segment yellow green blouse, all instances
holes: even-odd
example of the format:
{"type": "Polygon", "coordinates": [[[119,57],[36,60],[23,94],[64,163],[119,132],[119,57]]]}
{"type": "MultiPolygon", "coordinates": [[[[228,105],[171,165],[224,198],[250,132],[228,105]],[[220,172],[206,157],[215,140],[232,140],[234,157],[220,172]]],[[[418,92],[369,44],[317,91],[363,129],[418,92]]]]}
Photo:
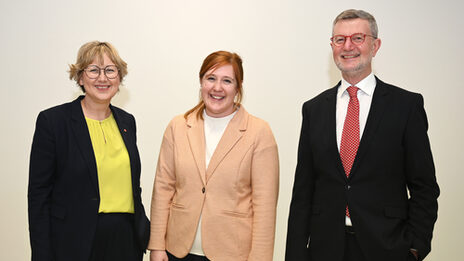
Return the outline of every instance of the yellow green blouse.
{"type": "Polygon", "coordinates": [[[101,121],[91,119],[86,117],[88,127],[96,160],[100,198],[99,213],[134,213],[134,208],[132,188],[130,161],[128,153],[114,117],[113,115],[101,121]]]}

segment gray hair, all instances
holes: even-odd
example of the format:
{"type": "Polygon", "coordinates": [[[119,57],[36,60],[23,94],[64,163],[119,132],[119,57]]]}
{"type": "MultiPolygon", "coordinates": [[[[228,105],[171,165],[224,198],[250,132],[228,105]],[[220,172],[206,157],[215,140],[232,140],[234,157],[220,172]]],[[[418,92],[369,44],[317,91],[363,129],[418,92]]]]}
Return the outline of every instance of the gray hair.
{"type": "Polygon", "coordinates": [[[343,20],[358,19],[356,18],[362,19],[368,21],[372,36],[376,38],[378,37],[378,29],[377,24],[375,19],[371,14],[367,12],[362,10],[348,9],[339,14],[335,19],[333,23],[333,27],[335,26],[337,22],[343,20]]]}

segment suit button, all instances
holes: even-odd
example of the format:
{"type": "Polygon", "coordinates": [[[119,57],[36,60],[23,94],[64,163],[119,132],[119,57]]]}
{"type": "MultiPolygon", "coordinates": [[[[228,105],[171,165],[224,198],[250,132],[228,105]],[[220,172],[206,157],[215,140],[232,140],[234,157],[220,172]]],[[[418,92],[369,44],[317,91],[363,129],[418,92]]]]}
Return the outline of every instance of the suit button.
{"type": "Polygon", "coordinates": [[[202,188],[202,192],[204,195],[205,191],[205,187],[202,188]]]}
{"type": "Polygon", "coordinates": [[[93,201],[95,201],[99,200],[95,197],[90,199],[93,201]]]}
{"type": "Polygon", "coordinates": [[[351,186],[350,185],[346,185],[346,189],[349,190],[350,190],[351,186]]]}

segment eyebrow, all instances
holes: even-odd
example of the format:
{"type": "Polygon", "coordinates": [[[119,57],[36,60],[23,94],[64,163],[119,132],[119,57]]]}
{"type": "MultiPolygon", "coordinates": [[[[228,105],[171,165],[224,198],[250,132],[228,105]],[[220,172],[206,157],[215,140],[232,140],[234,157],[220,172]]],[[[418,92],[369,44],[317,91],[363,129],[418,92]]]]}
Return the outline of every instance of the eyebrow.
{"type": "MultiPolygon", "coordinates": [[[[213,77],[219,78],[218,75],[217,75],[213,72],[209,74],[205,74],[204,78],[205,77],[206,78],[210,76],[215,76],[213,77]]],[[[228,76],[225,76],[221,78],[225,78],[235,81],[237,80],[233,77],[228,76]]]]}
{"type": "MultiPolygon", "coordinates": [[[[107,64],[109,65],[104,65],[103,68],[105,68],[109,66],[116,66],[117,68],[117,65],[113,64],[107,64]]],[[[100,65],[96,64],[90,64],[87,66],[95,66],[100,68],[100,65]]]]}

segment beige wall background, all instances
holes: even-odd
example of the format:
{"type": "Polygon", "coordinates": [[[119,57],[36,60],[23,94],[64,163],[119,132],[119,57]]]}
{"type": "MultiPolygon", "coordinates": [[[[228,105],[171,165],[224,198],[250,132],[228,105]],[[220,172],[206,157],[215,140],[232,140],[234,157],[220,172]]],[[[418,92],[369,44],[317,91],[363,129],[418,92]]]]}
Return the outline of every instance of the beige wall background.
{"type": "Polygon", "coordinates": [[[74,62],[79,48],[86,41],[99,40],[112,42],[128,63],[129,73],[114,103],[135,115],[138,123],[138,144],[142,159],[142,183],[144,204],[149,209],[156,162],[163,132],[170,119],[195,105],[198,99],[199,83],[197,76],[202,60],[211,52],[222,49],[239,53],[244,61],[244,105],[250,113],[269,121],[279,146],[281,168],[280,187],[274,260],[284,260],[287,215],[291,195],[301,117],[301,105],[307,100],[337,83],[341,76],[332,61],[329,39],[331,35],[331,24],[336,15],[345,9],[354,8],[367,10],[377,18],[382,45],[374,63],[375,74],[385,81],[424,95],[430,126],[429,133],[436,166],[438,181],[442,191],[439,201],[439,216],[434,235],[432,251],[426,260],[461,260],[464,211],[463,173],[460,167],[464,159],[462,150],[464,127],[462,114],[464,90],[462,67],[463,58],[464,24],[462,17],[463,2],[458,0],[426,1],[313,0],[242,0],[228,1],[218,0],[128,1],[120,0],[104,1],[20,0],[14,1],[0,0],[0,73],[1,99],[0,154],[1,166],[0,199],[0,260],[30,260],[27,215],[27,190],[29,154],[36,116],[43,109],[72,100],[81,92],[67,76],[67,65],[74,62]]]}

